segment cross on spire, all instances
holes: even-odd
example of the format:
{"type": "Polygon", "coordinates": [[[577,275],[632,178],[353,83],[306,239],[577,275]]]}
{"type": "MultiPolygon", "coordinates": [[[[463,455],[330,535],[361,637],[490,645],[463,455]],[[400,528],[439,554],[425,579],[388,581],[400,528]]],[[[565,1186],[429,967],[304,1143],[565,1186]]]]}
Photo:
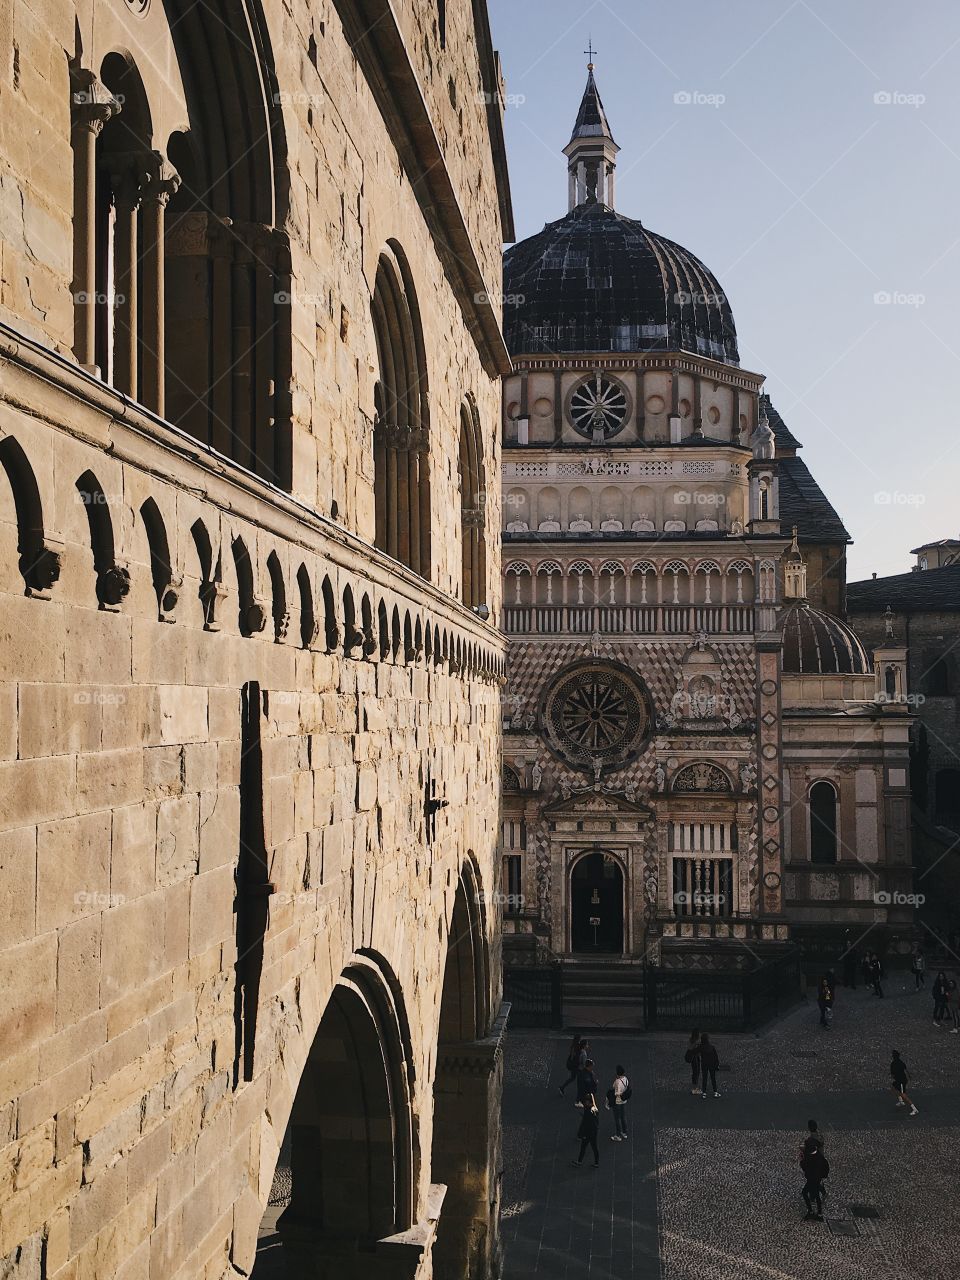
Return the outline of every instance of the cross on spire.
{"type": "Polygon", "coordinates": [[[588,49],[583,52],[589,57],[588,67],[589,71],[594,69],[594,56],[598,51],[593,48],[592,43],[592,36],[588,36],[588,49]]]}

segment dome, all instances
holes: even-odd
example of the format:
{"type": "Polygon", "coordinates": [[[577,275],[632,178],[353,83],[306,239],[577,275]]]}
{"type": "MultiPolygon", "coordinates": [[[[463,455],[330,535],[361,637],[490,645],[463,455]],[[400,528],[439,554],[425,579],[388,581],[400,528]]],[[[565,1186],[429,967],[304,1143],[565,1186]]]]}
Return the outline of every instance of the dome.
{"type": "Polygon", "coordinates": [[[789,605],[783,617],[783,669],[785,673],[819,675],[848,674],[864,675],[872,673],[872,666],[862,643],[854,631],[838,618],[813,607],[804,599],[789,605]]]}
{"type": "Polygon", "coordinates": [[[716,277],[689,251],[596,201],[577,204],[565,217],[546,225],[543,231],[509,248],[504,257],[504,336],[512,355],[535,353],[685,351],[730,364],[740,364],[733,315],[716,277]]]}

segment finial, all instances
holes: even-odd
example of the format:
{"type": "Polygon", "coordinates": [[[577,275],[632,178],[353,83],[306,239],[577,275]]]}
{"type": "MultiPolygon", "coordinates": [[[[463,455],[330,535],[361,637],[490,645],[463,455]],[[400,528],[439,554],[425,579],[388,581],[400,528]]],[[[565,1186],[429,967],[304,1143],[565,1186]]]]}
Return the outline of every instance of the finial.
{"type": "Polygon", "coordinates": [[[792,527],[792,541],[790,550],[798,555],[799,555],[798,535],[798,527],[794,524],[792,527]]]}
{"type": "Polygon", "coordinates": [[[593,48],[592,43],[592,35],[588,39],[588,49],[583,52],[588,56],[588,71],[594,71],[594,56],[598,51],[593,48]]]}

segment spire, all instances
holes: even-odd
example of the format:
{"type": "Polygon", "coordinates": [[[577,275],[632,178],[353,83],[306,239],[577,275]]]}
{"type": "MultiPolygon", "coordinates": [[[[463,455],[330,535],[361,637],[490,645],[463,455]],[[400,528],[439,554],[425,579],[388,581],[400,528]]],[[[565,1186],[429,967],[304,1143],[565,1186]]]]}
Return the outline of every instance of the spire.
{"type": "Polygon", "coordinates": [[[799,547],[797,525],[792,527],[792,541],[784,562],[784,599],[806,599],[807,594],[806,571],[806,566],[799,547]]]}
{"type": "Polygon", "coordinates": [[[587,82],[570,140],[563,150],[568,159],[569,191],[569,211],[581,204],[603,203],[612,208],[614,203],[614,173],[616,165],[616,156],[620,149],[613,139],[612,133],[594,77],[593,47],[591,42],[587,52],[589,57],[587,82]]]}

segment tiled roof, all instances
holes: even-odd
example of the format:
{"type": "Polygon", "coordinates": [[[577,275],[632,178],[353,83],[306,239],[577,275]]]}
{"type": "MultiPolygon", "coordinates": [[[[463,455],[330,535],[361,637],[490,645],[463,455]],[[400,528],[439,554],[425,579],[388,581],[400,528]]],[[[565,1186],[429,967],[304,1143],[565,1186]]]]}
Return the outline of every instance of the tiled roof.
{"type": "Polygon", "coordinates": [[[951,565],[940,568],[921,570],[847,584],[847,612],[883,612],[888,604],[894,612],[940,612],[960,610],[960,565],[951,565]]]}
{"type": "Polygon", "coordinates": [[[868,674],[871,668],[865,649],[853,630],[839,619],[813,607],[805,599],[789,606],[783,617],[783,671],[800,674],[868,674]]]}
{"type": "Polygon", "coordinates": [[[786,534],[796,524],[800,541],[833,542],[848,542],[852,541],[839,516],[813,477],[806,465],[798,456],[780,458],[778,465],[781,527],[786,534]]]}
{"type": "Polygon", "coordinates": [[[586,86],[572,134],[571,140],[604,136],[612,139],[612,134],[596,84],[592,69],[589,69],[586,86]]]}

